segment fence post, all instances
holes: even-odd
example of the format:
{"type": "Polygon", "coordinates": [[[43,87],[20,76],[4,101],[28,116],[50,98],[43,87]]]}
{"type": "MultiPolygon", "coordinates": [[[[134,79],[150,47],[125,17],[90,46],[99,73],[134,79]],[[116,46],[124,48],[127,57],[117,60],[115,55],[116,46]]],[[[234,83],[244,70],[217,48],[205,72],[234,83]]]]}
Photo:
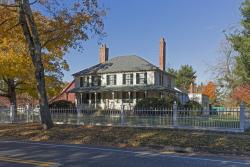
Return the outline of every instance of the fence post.
{"type": "Polygon", "coordinates": [[[121,124],[123,127],[124,123],[124,107],[123,102],[122,100],[121,109],[120,116],[121,120],[121,124]]]}
{"type": "Polygon", "coordinates": [[[177,105],[176,101],[174,101],[173,110],[173,125],[174,127],[178,126],[177,119],[177,105]]]}
{"type": "Polygon", "coordinates": [[[77,107],[77,124],[79,125],[80,124],[80,120],[81,112],[80,107],[77,107]]]}
{"type": "Polygon", "coordinates": [[[240,129],[243,133],[245,129],[245,107],[243,103],[241,103],[240,106],[240,129]]]}
{"type": "Polygon", "coordinates": [[[14,105],[10,105],[10,122],[13,123],[14,121],[15,115],[15,111],[14,110],[15,106],[14,105]]]}
{"type": "Polygon", "coordinates": [[[30,106],[28,104],[26,107],[26,122],[29,123],[29,118],[30,110],[30,106]]]}

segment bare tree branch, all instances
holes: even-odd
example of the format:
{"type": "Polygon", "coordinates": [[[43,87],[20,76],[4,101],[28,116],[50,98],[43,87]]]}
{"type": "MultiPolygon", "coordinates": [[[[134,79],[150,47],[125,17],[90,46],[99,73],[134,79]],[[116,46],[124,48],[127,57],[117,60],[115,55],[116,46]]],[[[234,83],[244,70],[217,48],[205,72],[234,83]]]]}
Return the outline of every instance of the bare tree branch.
{"type": "Polygon", "coordinates": [[[32,5],[38,2],[38,0],[34,0],[36,1],[29,3],[29,5],[32,5]]]}
{"type": "Polygon", "coordinates": [[[16,17],[11,17],[7,19],[6,19],[0,23],[0,27],[1,26],[10,20],[15,18],[16,17]]]}
{"type": "Polygon", "coordinates": [[[18,8],[19,6],[20,5],[12,4],[8,4],[0,3],[0,6],[7,7],[8,8],[13,7],[14,8],[18,8]]]}
{"type": "Polygon", "coordinates": [[[59,40],[63,38],[63,36],[64,35],[60,34],[55,37],[49,39],[42,44],[42,48],[43,48],[51,42],[56,41],[54,40],[59,40]]]}
{"type": "Polygon", "coordinates": [[[15,28],[21,24],[19,21],[18,23],[13,26],[10,28],[9,28],[5,31],[3,32],[7,32],[15,28]]]}
{"type": "Polygon", "coordinates": [[[23,81],[19,81],[17,82],[16,82],[14,86],[16,87],[20,85],[25,84],[23,81]]]}

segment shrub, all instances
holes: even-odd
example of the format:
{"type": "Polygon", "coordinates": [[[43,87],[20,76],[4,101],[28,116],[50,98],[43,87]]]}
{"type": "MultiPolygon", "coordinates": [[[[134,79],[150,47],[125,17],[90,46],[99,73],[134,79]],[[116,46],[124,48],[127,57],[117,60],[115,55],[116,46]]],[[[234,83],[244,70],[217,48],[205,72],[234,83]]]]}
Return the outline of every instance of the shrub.
{"type": "Polygon", "coordinates": [[[202,107],[198,102],[191,100],[190,100],[184,105],[183,106],[184,108],[193,109],[202,109],[202,107]]]}
{"type": "Polygon", "coordinates": [[[138,102],[137,103],[135,107],[138,108],[152,109],[159,108],[169,108],[173,107],[174,102],[175,100],[178,104],[178,99],[173,95],[169,94],[171,95],[166,96],[163,98],[150,98],[142,99],[138,102]]]}
{"type": "Polygon", "coordinates": [[[71,102],[64,100],[58,100],[60,101],[51,102],[53,103],[49,104],[49,107],[54,108],[70,108],[74,107],[74,104],[71,102]]]}

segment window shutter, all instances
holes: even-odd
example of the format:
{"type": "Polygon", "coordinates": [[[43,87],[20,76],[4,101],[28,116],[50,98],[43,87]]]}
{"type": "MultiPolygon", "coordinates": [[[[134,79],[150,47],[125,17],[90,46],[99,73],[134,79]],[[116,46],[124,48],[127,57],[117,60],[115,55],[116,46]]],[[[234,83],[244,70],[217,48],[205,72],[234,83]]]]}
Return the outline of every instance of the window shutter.
{"type": "Polygon", "coordinates": [[[108,75],[107,74],[106,79],[107,85],[110,85],[110,76],[108,75]]]}
{"type": "Polygon", "coordinates": [[[87,76],[87,88],[89,85],[89,76],[87,76]]]}
{"type": "Polygon", "coordinates": [[[114,85],[116,85],[116,75],[114,75],[114,85]]]}
{"type": "Polygon", "coordinates": [[[94,86],[95,79],[94,76],[91,76],[91,86],[94,86]]]}
{"type": "Polygon", "coordinates": [[[147,73],[145,71],[144,76],[144,84],[147,84],[147,73]]]}
{"type": "Polygon", "coordinates": [[[133,74],[134,73],[130,74],[130,84],[133,85],[133,74]]]}
{"type": "Polygon", "coordinates": [[[98,86],[101,86],[101,78],[102,77],[98,76],[98,86]]]}
{"type": "Polygon", "coordinates": [[[136,84],[139,84],[139,73],[136,73],[136,84]]]}
{"type": "Polygon", "coordinates": [[[83,87],[83,77],[80,77],[80,87],[83,87]]]}
{"type": "Polygon", "coordinates": [[[127,84],[126,83],[126,74],[123,74],[123,85],[127,84]]]}

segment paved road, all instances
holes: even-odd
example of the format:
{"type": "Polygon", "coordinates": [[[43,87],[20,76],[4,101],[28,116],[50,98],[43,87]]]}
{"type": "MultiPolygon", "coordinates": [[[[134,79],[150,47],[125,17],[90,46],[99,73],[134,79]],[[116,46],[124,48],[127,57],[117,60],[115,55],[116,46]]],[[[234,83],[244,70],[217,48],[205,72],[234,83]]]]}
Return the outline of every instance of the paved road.
{"type": "Polygon", "coordinates": [[[19,141],[0,141],[0,167],[4,166],[13,167],[32,167],[36,166],[45,167],[61,166],[70,167],[245,167],[250,166],[250,160],[242,160],[226,159],[217,157],[193,156],[187,156],[172,154],[158,154],[150,152],[144,151],[136,151],[124,149],[119,149],[99,147],[90,147],[82,145],[60,145],[41,143],[30,143],[19,141]]]}

